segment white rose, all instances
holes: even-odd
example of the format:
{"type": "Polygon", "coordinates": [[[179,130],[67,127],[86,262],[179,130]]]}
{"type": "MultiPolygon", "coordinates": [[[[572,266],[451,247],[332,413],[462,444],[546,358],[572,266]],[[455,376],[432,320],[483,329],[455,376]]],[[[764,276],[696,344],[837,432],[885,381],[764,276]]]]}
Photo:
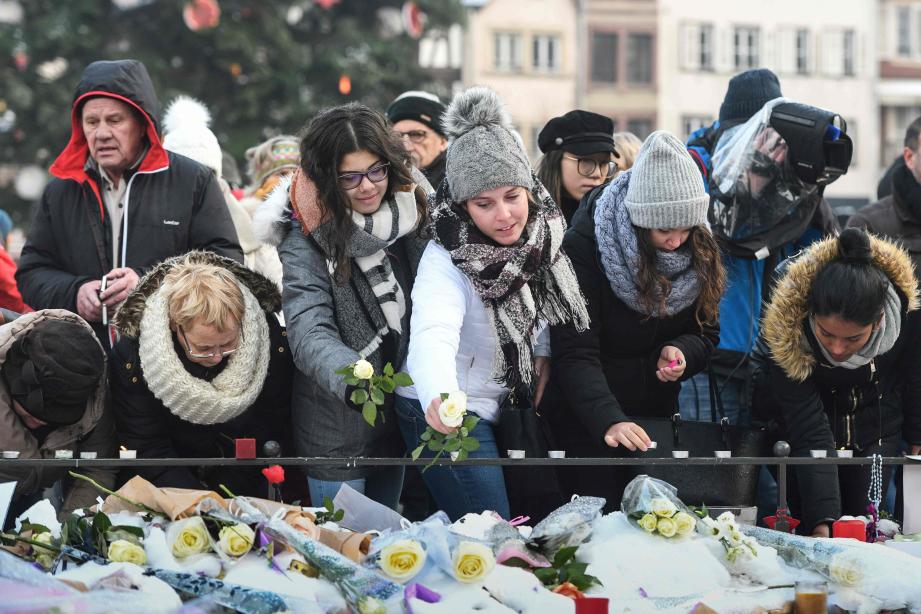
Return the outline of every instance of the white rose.
{"type": "Polygon", "coordinates": [[[372,364],[364,359],[360,359],[355,364],[353,368],[353,376],[361,380],[370,380],[374,374],[374,368],[372,364]]]}
{"type": "Polygon", "coordinates": [[[677,506],[669,499],[665,497],[654,497],[650,504],[650,511],[660,518],[671,518],[678,510],[677,506]]]}
{"type": "Polygon", "coordinates": [[[673,518],[676,524],[677,534],[681,536],[688,535],[694,531],[696,524],[696,518],[685,512],[677,512],[673,518]]]}
{"type": "Polygon", "coordinates": [[[444,425],[450,428],[460,427],[466,414],[467,400],[466,394],[461,391],[455,391],[450,393],[447,399],[444,399],[439,407],[439,417],[444,425]]]}
{"type": "Polygon", "coordinates": [[[167,530],[167,541],[171,546],[171,552],[178,559],[184,558],[211,550],[211,538],[201,517],[197,516],[173,522],[167,530]]]}
{"type": "Polygon", "coordinates": [[[223,552],[230,556],[237,557],[242,556],[251,550],[255,537],[254,531],[246,524],[239,523],[233,526],[226,526],[221,529],[219,533],[219,540],[220,546],[223,552]]]}
{"type": "Polygon", "coordinates": [[[838,554],[833,557],[829,569],[829,575],[834,582],[844,586],[853,587],[859,584],[862,580],[864,575],[863,570],[863,565],[860,560],[852,556],[845,554],[838,554]]]}

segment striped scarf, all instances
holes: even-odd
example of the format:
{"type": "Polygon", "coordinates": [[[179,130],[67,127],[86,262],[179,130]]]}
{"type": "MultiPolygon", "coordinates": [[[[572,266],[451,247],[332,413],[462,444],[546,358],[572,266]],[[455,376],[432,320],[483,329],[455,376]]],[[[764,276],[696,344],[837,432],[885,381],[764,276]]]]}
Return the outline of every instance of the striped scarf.
{"type": "Polygon", "coordinates": [[[436,241],[449,251],[454,265],[469,278],[478,296],[484,303],[498,341],[494,362],[494,373],[498,382],[513,389],[520,383],[531,384],[533,371],[533,333],[539,321],[553,325],[571,323],[579,332],[588,328],[589,320],[584,298],[570,260],[561,249],[565,226],[562,212],[534,173],[528,220],[522,236],[515,245],[499,246],[476,227],[462,205],[453,201],[447,179],[436,192],[432,217],[436,241]]]}
{"type": "Polygon", "coordinates": [[[380,208],[373,214],[367,216],[352,210],[352,218],[356,226],[350,244],[350,253],[358,267],[365,276],[380,306],[390,330],[402,335],[401,321],[406,311],[406,301],[403,291],[396,279],[389,259],[386,254],[386,248],[415,228],[419,218],[413,191],[394,192],[394,198],[382,202],[380,208]]]}

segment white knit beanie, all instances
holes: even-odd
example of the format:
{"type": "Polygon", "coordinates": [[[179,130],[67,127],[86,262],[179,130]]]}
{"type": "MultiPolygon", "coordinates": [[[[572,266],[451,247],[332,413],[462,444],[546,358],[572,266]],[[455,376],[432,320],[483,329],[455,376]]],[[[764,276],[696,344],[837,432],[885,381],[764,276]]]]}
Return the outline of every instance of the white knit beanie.
{"type": "Polygon", "coordinates": [[[650,229],[669,229],[689,227],[706,224],[709,201],[700,171],[681,141],[667,131],[657,131],[648,136],[640,150],[631,172],[630,182],[626,194],[625,202],[632,224],[638,227],[650,229]]]}
{"type": "Polygon", "coordinates": [[[222,152],[216,137],[209,127],[211,117],[206,107],[200,101],[184,96],[178,96],[170,105],[164,115],[163,123],[165,135],[163,141],[164,149],[190,158],[213,170],[218,177],[222,177],[222,152]]]}

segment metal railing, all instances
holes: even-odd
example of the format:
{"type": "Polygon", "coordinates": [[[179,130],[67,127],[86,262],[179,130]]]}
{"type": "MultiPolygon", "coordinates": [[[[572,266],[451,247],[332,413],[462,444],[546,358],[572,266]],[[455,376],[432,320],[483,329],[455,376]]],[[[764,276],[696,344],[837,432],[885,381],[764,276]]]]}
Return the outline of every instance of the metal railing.
{"type": "MultiPolygon", "coordinates": [[[[787,470],[789,466],[814,465],[870,465],[873,461],[872,457],[845,458],[841,457],[816,458],[812,457],[773,457],[733,457],[727,458],[705,457],[675,458],[536,458],[513,459],[507,458],[472,458],[457,462],[445,457],[436,460],[434,464],[443,465],[448,464],[516,466],[685,466],[692,465],[705,466],[772,465],[777,467],[778,508],[787,508],[787,470]]],[[[260,457],[252,459],[214,458],[153,458],[131,459],[100,458],[96,459],[0,459],[0,470],[21,467],[68,467],[74,469],[98,467],[128,468],[135,467],[190,466],[206,467],[213,466],[262,467],[275,464],[286,466],[351,468],[377,466],[425,466],[431,459],[413,460],[409,458],[371,458],[359,457],[341,458],[313,457],[260,457]]],[[[882,457],[883,465],[897,465],[916,464],[920,462],[903,457],[882,457]]]]}

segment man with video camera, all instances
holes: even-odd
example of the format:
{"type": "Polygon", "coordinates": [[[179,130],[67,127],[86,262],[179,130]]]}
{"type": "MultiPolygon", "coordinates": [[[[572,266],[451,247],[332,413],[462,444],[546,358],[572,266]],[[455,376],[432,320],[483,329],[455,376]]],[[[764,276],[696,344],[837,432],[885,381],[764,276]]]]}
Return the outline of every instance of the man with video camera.
{"type": "MultiPolygon", "coordinates": [[[[744,425],[750,423],[751,389],[749,357],[758,337],[762,303],[769,295],[775,267],[787,257],[840,228],[823,195],[825,185],[847,170],[851,154],[841,168],[824,162],[824,143],[836,132],[842,146],[849,147],[851,142],[837,125],[827,137],[825,131],[835,114],[783,100],[777,75],[767,69],[753,69],[732,77],[717,122],[690,135],[687,148],[699,166],[711,198],[709,220],[720,245],[727,276],[726,290],[720,305],[720,343],[711,360],[711,368],[726,414],[732,423],[744,425]]],[[[678,405],[684,419],[708,419],[714,399],[710,397],[709,374],[703,372],[683,383],[678,405]]]]}

